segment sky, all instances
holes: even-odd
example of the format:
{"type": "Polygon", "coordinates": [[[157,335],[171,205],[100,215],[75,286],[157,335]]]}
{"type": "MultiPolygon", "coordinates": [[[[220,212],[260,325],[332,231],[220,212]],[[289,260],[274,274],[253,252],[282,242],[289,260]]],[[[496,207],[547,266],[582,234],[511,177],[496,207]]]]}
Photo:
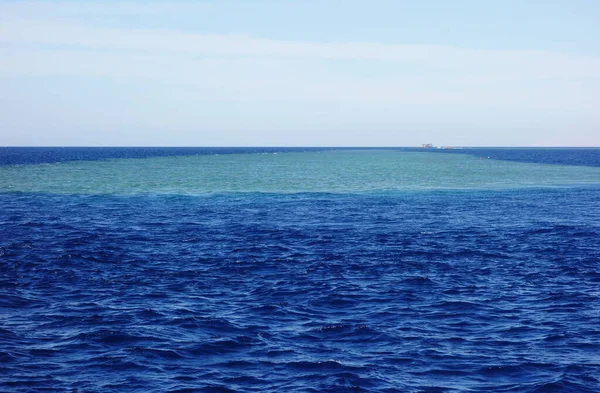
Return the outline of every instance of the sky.
{"type": "Polygon", "coordinates": [[[454,146],[600,146],[600,0],[514,0],[492,1],[470,0],[333,0],[63,1],[22,1],[0,0],[0,146],[419,146],[424,143],[454,146]]]}

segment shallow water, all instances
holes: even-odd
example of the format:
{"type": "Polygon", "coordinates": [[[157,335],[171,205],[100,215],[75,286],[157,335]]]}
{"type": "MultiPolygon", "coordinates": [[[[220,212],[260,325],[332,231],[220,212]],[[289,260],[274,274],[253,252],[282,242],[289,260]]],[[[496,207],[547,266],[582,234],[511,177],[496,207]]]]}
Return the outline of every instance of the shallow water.
{"type": "Polygon", "coordinates": [[[0,167],[0,289],[0,391],[145,391],[428,392],[596,392],[600,390],[600,246],[600,180],[598,167],[533,164],[492,160],[465,155],[386,151],[316,151],[272,154],[244,154],[81,161],[0,167]]]}
{"type": "Polygon", "coordinates": [[[159,194],[192,195],[229,192],[299,193],[306,192],[341,193],[353,193],[381,191],[458,189],[497,189],[595,184],[600,183],[600,167],[585,167],[509,162],[459,154],[439,154],[381,150],[338,150],[313,152],[267,153],[156,157],[137,159],[115,159],[103,161],[81,161],[35,165],[0,166],[0,192],[22,192],[76,194],[159,194]]]}

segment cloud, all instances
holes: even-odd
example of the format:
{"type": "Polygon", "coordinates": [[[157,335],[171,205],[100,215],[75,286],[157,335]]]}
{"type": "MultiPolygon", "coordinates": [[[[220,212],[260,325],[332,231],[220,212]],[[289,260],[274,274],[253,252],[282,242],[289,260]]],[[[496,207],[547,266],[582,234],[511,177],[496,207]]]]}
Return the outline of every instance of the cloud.
{"type": "Polygon", "coordinates": [[[436,45],[399,45],[368,42],[344,42],[332,43],[283,40],[255,37],[242,32],[227,34],[204,34],[174,29],[126,28],[104,26],[94,18],[105,15],[135,17],[142,20],[150,15],[159,15],[164,19],[177,15],[202,13],[212,8],[214,3],[205,1],[149,2],[127,1],[109,1],[87,2],[64,1],[54,2],[22,1],[0,4],[0,43],[7,45],[33,45],[74,49],[135,53],[150,53],[160,56],[190,56],[235,58],[248,57],[354,61],[358,60],[390,62],[421,67],[425,70],[436,70],[475,75],[511,76],[525,78],[579,77],[600,77],[600,57],[580,56],[546,51],[524,50],[487,50],[436,45]]]}
{"type": "MultiPolygon", "coordinates": [[[[12,78],[54,78],[68,85],[68,79],[75,80],[69,100],[75,101],[78,92],[88,86],[94,92],[96,80],[113,81],[114,93],[126,97],[113,112],[122,113],[115,123],[124,122],[149,124],[160,123],[154,113],[144,114],[144,108],[152,107],[155,112],[168,110],[169,123],[176,117],[182,128],[197,121],[195,102],[225,102],[224,106],[213,105],[210,110],[224,113],[213,118],[213,124],[221,124],[232,106],[261,127],[268,122],[270,108],[289,104],[290,118],[281,117],[278,124],[282,126],[291,118],[315,128],[326,120],[331,124],[374,123],[378,117],[392,130],[403,117],[408,125],[433,124],[436,128],[453,121],[457,124],[474,124],[471,118],[484,125],[490,119],[501,122],[503,112],[526,120],[523,112],[549,113],[568,112],[582,115],[590,124],[597,119],[597,103],[600,99],[600,58],[534,50],[487,50],[438,45],[405,45],[370,42],[328,42],[288,40],[261,37],[247,32],[213,34],[167,28],[117,27],[105,22],[113,16],[145,18],[177,16],[183,13],[208,12],[215,2],[26,2],[0,3],[0,81],[12,78]],[[130,85],[143,86],[144,94],[125,90],[130,85]],[[264,120],[245,108],[250,106],[261,111],[264,120]],[[417,116],[410,113],[416,106],[424,108],[417,116]],[[297,108],[304,108],[314,116],[310,118],[297,108]],[[476,118],[479,110],[486,115],[476,118]]],[[[37,91],[23,92],[22,102],[26,104],[37,91]]],[[[90,106],[81,104],[80,112],[87,111],[90,106]]],[[[12,83],[12,92],[18,90],[17,83],[12,83]]],[[[90,112],[90,123],[94,121],[95,113],[90,112]]],[[[525,120],[518,127],[527,128],[525,120]]],[[[13,99],[5,92],[7,102],[13,99]]]]}
{"type": "Polygon", "coordinates": [[[327,100],[372,102],[393,101],[397,103],[463,105],[516,105],[561,107],[565,105],[581,107],[589,106],[598,96],[597,85],[581,83],[587,79],[600,77],[600,59],[532,51],[496,51],[437,46],[302,42],[257,38],[242,34],[213,35],[167,30],[113,28],[21,20],[2,24],[0,28],[0,42],[5,46],[0,73],[19,74],[105,77],[178,84],[210,89],[217,95],[249,99],[327,100]],[[355,62],[366,62],[368,71],[355,72],[355,62]],[[379,76],[377,69],[382,64],[394,71],[379,76]]]}
{"type": "Polygon", "coordinates": [[[398,45],[374,43],[330,43],[290,41],[252,37],[246,34],[204,34],[171,30],[111,28],[44,20],[22,19],[13,21],[4,21],[0,27],[0,42],[7,44],[31,44],[69,47],[73,49],[104,50],[136,52],[152,52],[166,56],[174,54],[210,57],[258,57],[327,60],[361,60],[394,62],[435,69],[478,74],[490,72],[500,74],[514,73],[523,77],[559,77],[567,75],[582,77],[600,77],[600,58],[539,51],[507,50],[487,50],[429,45],[398,45]]]}

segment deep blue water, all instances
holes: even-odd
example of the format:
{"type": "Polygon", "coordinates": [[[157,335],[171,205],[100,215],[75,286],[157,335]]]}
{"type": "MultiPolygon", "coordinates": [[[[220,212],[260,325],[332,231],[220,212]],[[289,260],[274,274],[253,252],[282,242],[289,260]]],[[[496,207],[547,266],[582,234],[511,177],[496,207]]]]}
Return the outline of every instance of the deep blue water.
{"type": "MultiPolygon", "coordinates": [[[[37,193],[0,193],[0,392],[272,392],[600,392],[600,186],[548,188],[342,193],[221,193],[196,196],[168,195],[66,195],[37,193]]],[[[123,152],[128,157],[148,156],[149,152],[123,152]]],[[[27,152],[21,163],[38,163],[27,152]]],[[[594,153],[585,165],[596,166],[594,153]]]]}
{"type": "Polygon", "coordinates": [[[328,148],[309,147],[305,148],[299,147],[184,147],[0,147],[0,165],[38,164],[45,163],[65,162],[81,160],[97,160],[178,156],[199,155],[226,154],[276,152],[295,152],[324,150],[328,148]]]}
{"type": "Polygon", "coordinates": [[[485,158],[523,162],[567,165],[600,166],[600,148],[466,148],[464,149],[436,149],[430,151],[438,153],[463,154],[469,154],[485,158]]]}

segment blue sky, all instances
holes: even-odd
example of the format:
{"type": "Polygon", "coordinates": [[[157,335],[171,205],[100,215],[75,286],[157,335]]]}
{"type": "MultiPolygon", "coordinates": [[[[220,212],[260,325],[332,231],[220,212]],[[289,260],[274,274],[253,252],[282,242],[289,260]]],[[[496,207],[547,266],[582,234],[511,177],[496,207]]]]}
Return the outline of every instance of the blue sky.
{"type": "Polygon", "coordinates": [[[411,146],[423,143],[465,146],[600,146],[600,2],[595,0],[549,1],[464,1],[218,0],[209,1],[59,1],[0,1],[0,145],[159,146],[411,146]]]}

